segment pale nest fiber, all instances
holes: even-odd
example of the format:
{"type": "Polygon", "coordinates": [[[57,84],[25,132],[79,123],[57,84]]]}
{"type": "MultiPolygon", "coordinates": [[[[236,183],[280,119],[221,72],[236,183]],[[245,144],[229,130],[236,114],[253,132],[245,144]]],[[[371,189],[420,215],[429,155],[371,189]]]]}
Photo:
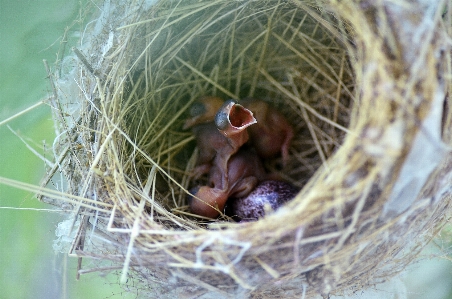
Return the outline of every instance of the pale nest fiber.
{"type": "Polygon", "coordinates": [[[449,146],[452,138],[449,91],[451,75],[450,45],[451,17],[447,1],[404,1],[400,0],[364,1],[265,0],[259,1],[206,0],[160,1],[110,1],[93,4],[86,12],[92,11],[72,56],[63,60],[52,77],[55,84],[53,100],[57,130],[55,145],[56,172],[51,181],[65,193],[66,199],[46,197],[46,201],[72,210],[73,222],[65,224],[67,231],[75,231],[69,252],[83,259],[79,272],[118,270],[127,287],[148,298],[295,298],[352,292],[385,280],[402,270],[446,223],[450,214],[452,163],[449,146]],[[291,146],[288,166],[281,170],[279,158],[266,161],[267,169],[276,172],[301,189],[296,198],[280,209],[255,222],[235,223],[224,216],[213,222],[190,214],[185,196],[193,183],[190,175],[197,153],[191,133],[181,129],[190,104],[204,94],[236,99],[252,96],[271,102],[292,122],[296,135],[291,146]],[[108,267],[98,261],[111,261],[108,267]]]}

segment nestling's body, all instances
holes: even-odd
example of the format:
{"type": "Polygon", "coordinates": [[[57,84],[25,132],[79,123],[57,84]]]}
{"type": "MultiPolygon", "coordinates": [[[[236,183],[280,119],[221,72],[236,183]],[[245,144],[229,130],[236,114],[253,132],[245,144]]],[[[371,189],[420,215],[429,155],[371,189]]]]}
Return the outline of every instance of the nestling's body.
{"type": "Polygon", "coordinates": [[[196,198],[190,197],[189,200],[190,208],[193,213],[210,218],[215,218],[223,211],[226,201],[231,197],[245,197],[252,191],[259,182],[266,179],[267,175],[264,169],[260,158],[255,154],[254,150],[246,149],[240,149],[236,154],[232,156],[228,162],[228,187],[223,186],[223,172],[218,166],[214,165],[211,169],[209,175],[209,186],[205,186],[197,187],[192,190],[196,198]]]}
{"type": "Polygon", "coordinates": [[[213,122],[197,125],[192,128],[192,131],[195,136],[198,149],[199,153],[196,167],[193,171],[193,177],[198,178],[202,175],[208,173],[213,164],[214,159],[218,154],[220,158],[221,157],[228,157],[233,154],[237,150],[231,146],[228,139],[222,134],[219,131],[213,122]]]}
{"type": "Polygon", "coordinates": [[[280,153],[282,157],[283,165],[286,165],[289,157],[289,147],[294,135],[292,126],[288,122],[284,115],[264,101],[252,98],[246,98],[241,101],[242,105],[246,108],[252,111],[258,123],[248,129],[251,142],[260,156],[265,159],[274,157],[280,153]]]}
{"type": "Polygon", "coordinates": [[[194,176],[198,177],[203,174],[209,172],[213,164],[222,170],[223,174],[223,186],[227,189],[227,164],[230,157],[238,151],[241,146],[247,142],[249,137],[246,128],[257,122],[249,110],[244,108],[233,101],[226,101],[219,109],[214,119],[214,123],[209,123],[195,124],[192,130],[196,139],[199,152],[199,156],[196,169],[194,171],[194,176]]]}
{"type": "Polygon", "coordinates": [[[193,127],[199,151],[198,165],[194,172],[196,177],[209,172],[209,185],[195,187],[190,192],[195,195],[188,198],[191,212],[198,215],[210,218],[215,218],[223,212],[228,198],[235,198],[234,202],[228,208],[229,214],[237,219],[254,220],[264,216],[265,212],[264,207],[268,205],[271,209],[275,209],[284,202],[292,198],[298,192],[292,185],[279,181],[262,181],[276,178],[275,176],[266,174],[260,157],[266,158],[273,157],[281,152],[283,163],[288,161],[288,150],[293,134],[293,129],[281,113],[264,102],[256,99],[247,99],[242,102],[249,107],[249,110],[231,100],[221,103],[221,99],[216,97],[204,97],[193,106],[190,114],[191,118],[187,119],[184,128],[193,127]],[[253,149],[241,147],[251,138],[253,149]],[[250,110],[254,110],[258,118],[257,123],[250,110]]]}

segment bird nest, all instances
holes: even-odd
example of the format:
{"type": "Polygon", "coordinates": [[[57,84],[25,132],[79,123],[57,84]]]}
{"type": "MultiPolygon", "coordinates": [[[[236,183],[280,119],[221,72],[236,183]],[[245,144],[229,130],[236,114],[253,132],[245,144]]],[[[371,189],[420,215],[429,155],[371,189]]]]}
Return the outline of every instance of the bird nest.
{"type": "Polygon", "coordinates": [[[452,163],[448,146],[452,138],[450,104],[447,94],[450,86],[450,8],[445,1],[316,1],[312,0],[270,1],[191,0],[183,1],[118,1],[96,3],[101,9],[87,21],[79,44],[51,76],[55,85],[53,102],[57,133],[54,149],[56,163],[44,185],[52,182],[64,191],[64,196],[46,196],[44,200],[73,211],[71,253],[80,258],[78,273],[119,269],[122,282],[144,294],[160,298],[180,296],[187,298],[298,298],[302,295],[348,293],[382,281],[402,270],[447,221],[450,210],[452,163]],[[288,161],[283,168],[279,157],[265,160],[265,168],[301,190],[293,200],[257,221],[240,223],[221,216],[214,220],[193,215],[188,207],[187,194],[195,183],[192,174],[198,154],[193,135],[182,128],[193,102],[206,95],[238,100],[251,96],[270,103],[288,119],[295,133],[289,151],[288,161]],[[97,261],[111,261],[108,267],[97,261]]]}

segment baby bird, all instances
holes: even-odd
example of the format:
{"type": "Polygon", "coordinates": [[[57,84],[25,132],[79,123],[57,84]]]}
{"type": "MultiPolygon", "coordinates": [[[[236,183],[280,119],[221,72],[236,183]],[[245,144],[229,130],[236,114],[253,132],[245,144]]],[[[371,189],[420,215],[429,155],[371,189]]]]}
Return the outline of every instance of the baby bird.
{"type": "Polygon", "coordinates": [[[191,129],[195,137],[199,153],[198,158],[196,164],[197,165],[193,170],[193,177],[196,179],[209,172],[217,152],[224,157],[228,151],[233,153],[234,149],[229,145],[228,139],[222,134],[219,131],[213,122],[208,123],[196,125],[191,129]]]}
{"type": "MultiPolygon", "coordinates": [[[[290,143],[294,136],[293,129],[285,117],[277,110],[264,101],[253,98],[244,98],[241,102],[245,108],[250,109],[258,123],[248,129],[249,137],[250,141],[256,149],[257,154],[263,158],[271,158],[281,153],[283,165],[284,167],[288,161],[290,143]]],[[[184,128],[188,128],[195,125],[209,122],[214,120],[216,111],[222,104],[222,99],[218,97],[213,97],[207,96],[202,98],[194,104],[191,110],[191,117],[185,123],[184,128]]]]}
{"type": "Polygon", "coordinates": [[[250,140],[259,156],[265,159],[273,157],[280,153],[282,157],[283,166],[287,165],[289,154],[289,147],[294,135],[292,126],[288,122],[284,115],[283,115],[276,109],[268,104],[267,102],[253,98],[246,98],[241,101],[244,107],[252,111],[257,121],[257,125],[249,128],[250,140]]]}
{"type": "Polygon", "coordinates": [[[214,120],[216,126],[220,132],[227,138],[232,147],[238,150],[241,146],[247,142],[249,138],[246,128],[252,125],[257,123],[257,121],[254,117],[252,112],[248,109],[244,108],[242,105],[238,104],[233,100],[228,100],[222,105],[216,114],[214,120]]]}
{"type": "Polygon", "coordinates": [[[240,147],[248,141],[249,137],[246,128],[257,122],[251,111],[231,100],[221,104],[214,118],[214,122],[208,122],[203,124],[191,123],[189,125],[194,125],[192,130],[196,139],[199,152],[199,157],[197,163],[198,166],[194,169],[194,176],[197,177],[209,171],[213,164],[222,169],[224,175],[224,179],[223,185],[226,186],[227,174],[227,164],[230,157],[237,152],[240,147]]]}
{"type": "Polygon", "coordinates": [[[195,196],[189,198],[189,203],[191,212],[198,215],[210,218],[216,218],[224,208],[229,197],[246,197],[255,187],[259,182],[268,178],[260,159],[256,154],[253,149],[244,149],[242,148],[229,159],[227,168],[228,174],[228,183],[224,187],[223,176],[223,171],[218,165],[214,165],[211,169],[209,175],[209,186],[198,186],[189,191],[195,196]]]}

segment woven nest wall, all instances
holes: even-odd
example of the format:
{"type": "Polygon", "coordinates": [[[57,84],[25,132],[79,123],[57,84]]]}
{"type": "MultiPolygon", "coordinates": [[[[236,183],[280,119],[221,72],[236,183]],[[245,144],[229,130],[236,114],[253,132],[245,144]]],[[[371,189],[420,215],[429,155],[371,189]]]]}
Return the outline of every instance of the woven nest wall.
{"type": "Polygon", "coordinates": [[[130,277],[127,288],[137,290],[144,296],[198,298],[297,298],[319,294],[344,294],[383,281],[401,271],[445,224],[450,214],[452,163],[449,146],[452,137],[449,92],[450,83],[450,8],[445,0],[433,4],[428,1],[252,1],[206,0],[202,1],[110,1],[96,4],[103,9],[87,21],[79,46],[61,64],[62,74],[54,74],[54,109],[58,136],[55,142],[56,166],[44,184],[58,171],[51,181],[64,191],[65,197],[45,197],[46,201],[73,211],[73,236],[69,252],[81,258],[79,273],[119,269],[123,283],[130,277]],[[236,100],[251,96],[269,102],[286,116],[295,131],[287,164],[283,169],[280,158],[266,160],[265,167],[301,189],[294,199],[278,210],[255,222],[237,223],[224,216],[214,221],[190,214],[186,194],[194,183],[191,174],[198,154],[192,134],[182,128],[192,102],[207,94],[236,100]],[[105,269],[100,261],[112,261],[105,269]]]}

